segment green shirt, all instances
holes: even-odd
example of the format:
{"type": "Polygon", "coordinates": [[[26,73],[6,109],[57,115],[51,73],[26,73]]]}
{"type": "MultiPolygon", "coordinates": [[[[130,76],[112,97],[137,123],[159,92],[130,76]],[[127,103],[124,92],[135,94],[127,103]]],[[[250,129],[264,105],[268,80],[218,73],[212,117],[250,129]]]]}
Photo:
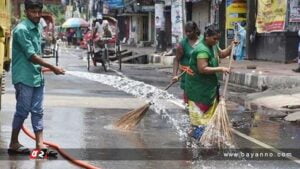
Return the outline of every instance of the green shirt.
{"type": "Polygon", "coordinates": [[[190,62],[190,68],[194,71],[194,75],[187,74],[186,77],[186,86],[185,91],[189,99],[195,102],[199,102],[207,105],[211,105],[213,102],[215,98],[217,93],[218,79],[217,74],[206,74],[200,73],[197,67],[197,60],[200,59],[207,59],[208,61],[208,66],[211,67],[218,67],[218,59],[215,55],[215,51],[219,50],[217,45],[216,45],[212,47],[207,46],[204,40],[202,40],[195,48],[192,54],[190,62]]]}
{"type": "Polygon", "coordinates": [[[44,80],[43,75],[41,72],[41,66],[30,61],[31,58],[34,54],[39,55],[41,54],[41,36],[42,28],[40,24],[35,24],[28,19],[26,19],[20,23],[14,28],[13,32],[12,55],[12,84],[22,83],[29,86],[34,87],[38,87],[44,85],[44,80]]]}
{"type": "MultiPolygon", "coordinates": [[[[187,37],[184,37],[180,42],[181,47],[182,45],[183,51],[183,55],[179,63],[181,64],[179,65],[185,66],[189,66],[189,64],[192,53],[194,49],[194,47],[190,45],[189,41],[187,37]]],[[[181,77],[181,82],[180,86],[184,91],[185,87],[185,83],[186,77],[185,79],[185,74],[181,77]]],[[[203,37],[201,34],[199,37],[199,40],[202,40],[203,38],[203,37]]]]}
{"type": "Polygon", "coordinates": [[[76,31],[76,37],[80,39],[81,37],[82,39],[82,32],[80,28],[77,28],[76,31]]]}

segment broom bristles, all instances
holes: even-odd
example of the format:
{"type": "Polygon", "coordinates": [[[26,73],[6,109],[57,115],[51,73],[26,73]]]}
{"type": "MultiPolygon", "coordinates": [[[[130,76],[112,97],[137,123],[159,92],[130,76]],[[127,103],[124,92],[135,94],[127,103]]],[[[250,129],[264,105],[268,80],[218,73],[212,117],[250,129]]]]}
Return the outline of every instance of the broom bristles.
{"type": "Polygon", "coordinates": [[[200,140],[200,143],[205,147],[211,147],[221,149],[232,147],[234,145],[233,142],[231,130],[231,127],[226,108],[225,100],[222,97],[221,99],[217,106],[214,114],[206,127],[204,132],[200,140]]]}
{"type": "Polygon", "coordinates": [[[132,129],[134,127],[138,124],[145,115],[148,110],[150,106],[150,104],[149,103],[127,113],[123,116],[117,121],[115,122],[114,126],[119,129],[126,130],[132,129]]]}

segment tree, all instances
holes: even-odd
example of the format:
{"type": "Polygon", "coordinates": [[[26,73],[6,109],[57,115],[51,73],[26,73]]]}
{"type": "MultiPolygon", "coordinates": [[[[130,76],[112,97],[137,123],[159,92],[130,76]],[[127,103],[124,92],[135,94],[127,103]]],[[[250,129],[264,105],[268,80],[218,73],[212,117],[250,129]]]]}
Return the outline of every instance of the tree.
{"type": "Polygon", "coordinates": [[[52,13],[55,18],[55,24],[58,25],[62,25],[65,20],[64,15],[64,7],[60,6],[62,5],[47,4],[45,5],[44,6],[43,11],[52,13]]]}

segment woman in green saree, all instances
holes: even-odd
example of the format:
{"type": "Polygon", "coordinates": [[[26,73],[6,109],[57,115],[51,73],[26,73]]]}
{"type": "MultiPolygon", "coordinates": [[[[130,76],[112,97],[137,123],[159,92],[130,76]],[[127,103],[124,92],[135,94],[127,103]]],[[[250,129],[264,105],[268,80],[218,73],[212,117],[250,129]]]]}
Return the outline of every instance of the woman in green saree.
{"type": "MultiPolygon", "coordinates": [[[[200,43],[201,36],[201,32],[196,23],[192,21],[190,21],[186,23],[185,28],[185,36],[179,43],[176,48],[176,57],[174,58],[173,71],[173,76],[172,81],[178,81],[179,79],[179,74],[182,72],[187,72],[188,70],[190,58],[193,50],[194,50],[195,46],[200,43]]],[[[186,73],[184,73],[180,79],[180,88],[184,91],[185,89],[185,77],[186,73]]],[[[188,103],[187,97],[185,92],[183,92],[183,97],[184,103],[188,103]]]]}
{"type": "Polygon", "coordinates": [[[204,37],[201,41],[195,48],[191,56],[191,59],[189,65],[192,72],[186,75],[186,79],[185,90],[188,98],[189,110],[189,114],[192,127],[191,136],[198,140],[199,140],[203,132],[205,127],[214,113],[218,100],[219,95],[218,94],[219,87],[218,77],[217,73],[228,73],[231,71],[226,67],[219,67],[219,58],[225,58],[230,55],[233,43],[230,46],[223,50],[219,48],[218,44],[220,37],[220,32],[212,26],[205,29],[204,37]]]}

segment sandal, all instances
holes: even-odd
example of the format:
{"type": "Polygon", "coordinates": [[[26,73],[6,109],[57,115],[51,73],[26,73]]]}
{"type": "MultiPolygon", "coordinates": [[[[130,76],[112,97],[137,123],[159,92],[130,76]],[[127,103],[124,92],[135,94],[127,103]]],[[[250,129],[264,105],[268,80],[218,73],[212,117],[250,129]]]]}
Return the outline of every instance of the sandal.
{"type": "Polygon", "coordinates": [[[8,154],[16,154],[29,155],[30,154],[30,150],[22,145],[21,145],[16,149],[9,148],[8,150],[8,154]]]}

